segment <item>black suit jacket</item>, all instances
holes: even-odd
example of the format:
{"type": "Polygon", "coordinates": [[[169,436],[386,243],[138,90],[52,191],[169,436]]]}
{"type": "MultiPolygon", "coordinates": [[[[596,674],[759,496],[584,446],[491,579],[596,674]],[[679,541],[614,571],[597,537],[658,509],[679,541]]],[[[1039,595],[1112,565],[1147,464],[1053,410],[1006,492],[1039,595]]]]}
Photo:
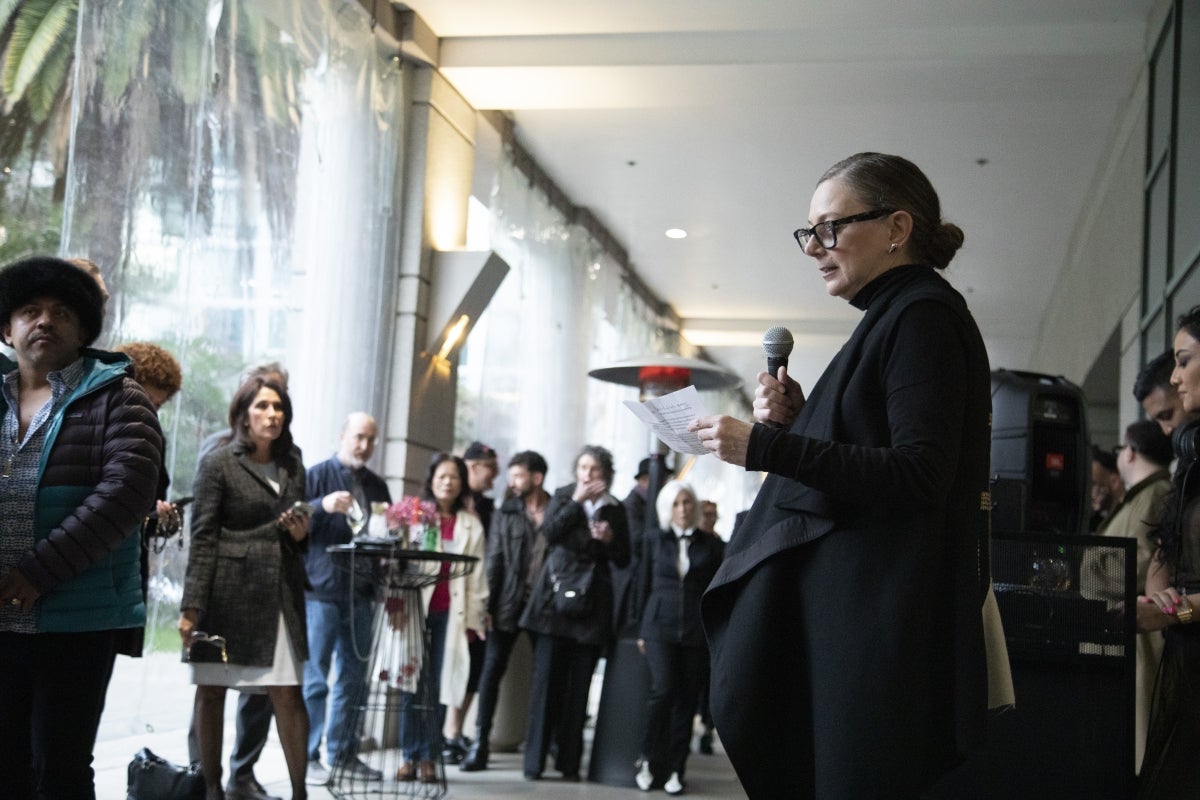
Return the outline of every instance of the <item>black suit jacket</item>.
{"type": "Polygon", "coordinates": [[[643,543],[642,561],[639,567],[640,588],[636,596],[644,599],[640,615],[639,636],[643,639],[699,647],[706,645],[700,617],[700,600],[720,565],[723,543],[715,534],[693,531],[688,549],[689,569],[681,580],[678,568],[679,543],[673,531],[661,530],[655,535],[648,535],[643,543]]]}

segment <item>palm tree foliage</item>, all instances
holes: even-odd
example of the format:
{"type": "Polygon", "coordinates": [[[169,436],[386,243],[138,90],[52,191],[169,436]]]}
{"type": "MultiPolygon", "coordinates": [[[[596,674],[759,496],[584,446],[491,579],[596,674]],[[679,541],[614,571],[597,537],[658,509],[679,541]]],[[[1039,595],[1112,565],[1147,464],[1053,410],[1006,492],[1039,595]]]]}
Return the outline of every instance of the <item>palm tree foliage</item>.
{"type": "MultiPolygon", "coordinates": [[[[278,240],[290,240],[305,58],[255,1],[231,0],[0,0],[0,260],[63,250],[88,256],[101,265],[113,296],[104,332],[110,340],[124,336],[128,320],[145,319],[144,309],[171,303],[182,278],[169,248],[196,247],[231,217],[243,220],[236,235],[251,237],[259,218],[278,240]],[[65,203],[68,170],[75,190],[65,203]],[[151,218],[153,234],[139,229],[151,218]]],[[[229,375],[214,384],[197,367],[205,350],[187,345],[189,393],[219,416],[223,406],[212,386],[227,387],[229,375]]],[[[216,353],[211,357],[239,360],[245,355],[238,349],[216,353]]],[[[228,237],[228,226],[216,233],[228,237]]]]}
{"type": "Polygon", "coordinates": [[[78,0],[0,0],[0,26],[4,31],[4,47],[2,64],[0,68],[0,88],[6,114],[18,101],[27,100],[32,121],[41,123],[49,117],[63,88],[73,54],[76,35],[78,8],[78,0]]]}
{"type": "MultiPolygon", "coordinates": [[[[140,194],[159,210],[173,208],[197,215],[203,230],[210,224],[212,180],[217,172],[238,174],[263,186],[267,219],[283,235],[291,217],[290,167],[297,148],[298,106],[304,66],[296,49],[280,46],[280,31],[249,2],[122,2],[91,5],[86,22],[104,21],[103,30],[90,32],[97,48],[81,65],[79,90],[72,86],[80,0],[0,0],[0,158],[11,171],[0,179],[0,208],[11,213],[14,201],[26,207],[31,180],[14,177],[15,165],[29,171],[49,163],[58,182],[53,197],[61,201],[66,167],[71,91],[84,91],[82,115],[89,130],[75,131],[85,145],[122,174],[94,175],[115,180],[131,203],[140,194]],[[198,116],[207,122],[196,137],[198,116]]],[[[93,256],[114,265],[125,262],[120,221],[110,212],[106,221],[115,224],[93,256]]]]}

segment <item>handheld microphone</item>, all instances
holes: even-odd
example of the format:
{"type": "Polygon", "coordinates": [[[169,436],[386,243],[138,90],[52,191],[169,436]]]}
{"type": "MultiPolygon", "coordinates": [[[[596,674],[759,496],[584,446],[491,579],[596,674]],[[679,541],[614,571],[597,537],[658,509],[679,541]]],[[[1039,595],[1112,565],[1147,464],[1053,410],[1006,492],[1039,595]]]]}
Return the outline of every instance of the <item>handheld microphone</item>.
{"type": "Polygon", "coordinates": [[[764,333],[762,343],[763,349],[767,357],[767,368],[772,377],[778,378],[778,368],[787,366],[789,357],[794,345],[793,336],[787,328],[782,326],[773,326],[764,333]]]}

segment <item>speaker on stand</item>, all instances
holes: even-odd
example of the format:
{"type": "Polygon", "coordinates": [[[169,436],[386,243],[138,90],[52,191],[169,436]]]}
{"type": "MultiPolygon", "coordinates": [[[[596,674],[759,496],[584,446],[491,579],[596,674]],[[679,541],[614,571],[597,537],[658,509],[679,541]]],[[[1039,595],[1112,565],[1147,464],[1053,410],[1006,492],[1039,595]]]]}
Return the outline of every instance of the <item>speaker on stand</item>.
{"type": "Polygon", "coordinates": [[[1060,376],[999,369],[992,372],[992,440],[991,463],[993,507],[992,526],[995,532],[1041,532],[1071,535],[1086,533],[1089,516],[1088,482],[1090,465],[1089,442],[1083,393],[1080,388],[1060,376]]]}

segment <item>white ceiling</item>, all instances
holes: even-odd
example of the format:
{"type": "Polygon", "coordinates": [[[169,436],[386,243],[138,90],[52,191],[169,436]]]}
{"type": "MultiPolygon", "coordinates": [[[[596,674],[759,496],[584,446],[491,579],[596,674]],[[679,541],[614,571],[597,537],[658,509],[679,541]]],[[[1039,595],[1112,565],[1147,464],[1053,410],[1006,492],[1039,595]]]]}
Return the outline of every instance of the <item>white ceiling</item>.
{"type": "Polygon", "coordinates": [[[797,337],[791,372],[809,387],[853,327],[859,312],[827,294],[813,264],[797,247],[790,232],[805,222],[813,185],[827,167],[853,152],[872,150],[902,154],[922,166],[941,195],[944,217],[964,228],[967,242],[946,275],[966,295],[982,329],[994,367],[1025,368],[1045,304],[1108,137],[1143,68],[1150,0],[871,0],[864,2],[797,0],[410,0],[406,2],[440,38],[439,69],[476,109],[510,111],[518,138],[575,204],[589,208],[625,246],[640,278],[684,319],[684,335],[750,383],[764,362],[758,341],[766,327],[785,323],[797,337]],[[702,333],[719,329],[737,331],[749,346],[718,346],[702,333]],[[673,226],[689,231],[682,241],[663,236],[673,226]]]}

